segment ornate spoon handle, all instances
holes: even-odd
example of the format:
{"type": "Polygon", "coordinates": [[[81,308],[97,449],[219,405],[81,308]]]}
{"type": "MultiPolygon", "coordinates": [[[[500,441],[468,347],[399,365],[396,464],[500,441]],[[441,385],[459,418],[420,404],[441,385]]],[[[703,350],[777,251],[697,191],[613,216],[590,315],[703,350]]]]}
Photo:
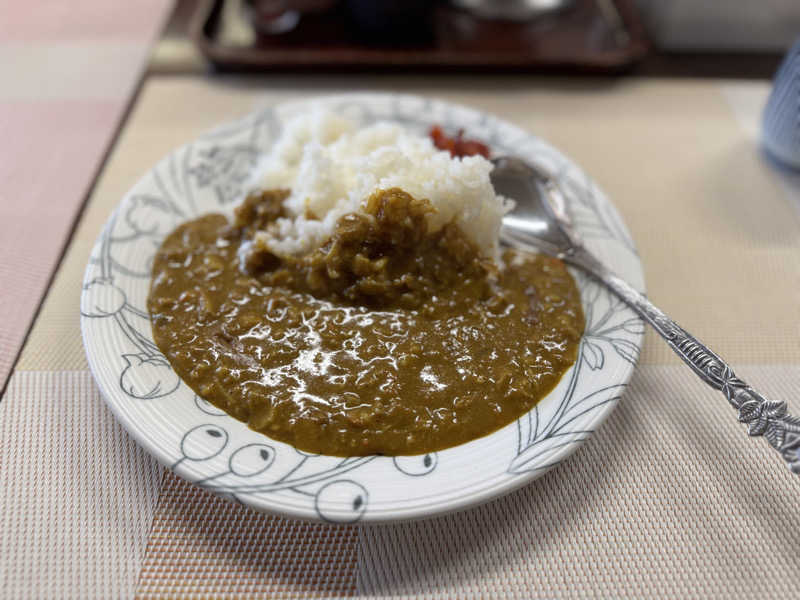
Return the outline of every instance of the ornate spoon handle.
{"type": "Polygon", "coordinates": [[[771,446],[780,453],[793,473],[800,474],[800,419],[787,414],[787,403],[769,401],[735,375],[730,366],[715,353],[676,323],[641,294],[612,272],[583,247],[574,247],[571,252],[561,253],[561,258],[581,268],[600,280],[629,305],[661,335],[675,352],[693,369],[698,376],[710,386],[723,392],[729,402],[738,412],[738,420],[748,425],[748,435],[753,436],[764,436],[771,446]]]}

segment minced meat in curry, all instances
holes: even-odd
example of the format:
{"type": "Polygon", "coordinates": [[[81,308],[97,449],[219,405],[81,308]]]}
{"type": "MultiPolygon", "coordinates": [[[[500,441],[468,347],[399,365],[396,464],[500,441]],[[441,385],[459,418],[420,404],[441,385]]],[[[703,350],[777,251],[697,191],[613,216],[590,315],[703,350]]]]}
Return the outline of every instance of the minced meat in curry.
{"type": "Polygon", "coordinates": [[[341,216],[329,241],[311,254],[295,258],[277,257],[255,235],[281,216],[286,192],[274,191],[251,196],[237,209],[233,223],[221,215],[208,215],[181,225],[165,239],[155,258],[148,305],[155,341],[181,378],[199,395],[256,430],[308,452],[340,456],[376,454],[395,455],[419,454],[447,448],[490,433],[526,413],[557,384],[563,373],[574,363],[584,324],[578,289],[561,260],[505,251],[503,269],[485,261],[455,223],[433,233],[427,230],[425,216],[434,208],[399,189],[378,191],[367,201],[365,213],[341,216]]]}

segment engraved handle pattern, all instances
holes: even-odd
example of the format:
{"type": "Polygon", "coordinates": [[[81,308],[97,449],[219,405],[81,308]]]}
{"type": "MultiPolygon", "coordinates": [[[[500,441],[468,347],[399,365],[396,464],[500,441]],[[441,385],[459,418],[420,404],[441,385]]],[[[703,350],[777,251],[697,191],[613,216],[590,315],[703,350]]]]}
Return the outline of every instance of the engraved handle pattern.
{"type": "Polygon", "coordinates": [[[763,436],[773,448],[779,452],[793,473],[800,474],[800,419],[788,414],[786,402],[769,401],[738,377],[724,360],[676,323],[626,282],[613,273],[582,247],[576,247],[571,251],[563,254],[562,258],[586,271],[603,282],[644,319],[651,324],[681,358],[710,386],[723,392],[731,406],[738,411],[738,420],[748,426],[749,436],[763,436]]]}

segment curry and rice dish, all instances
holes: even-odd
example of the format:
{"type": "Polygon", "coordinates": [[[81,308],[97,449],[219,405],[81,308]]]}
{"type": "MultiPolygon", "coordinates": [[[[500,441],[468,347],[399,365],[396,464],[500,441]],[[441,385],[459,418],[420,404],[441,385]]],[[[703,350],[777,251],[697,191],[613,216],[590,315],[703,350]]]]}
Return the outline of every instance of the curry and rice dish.
{"type": "Polygon", "coordinates": [[[331,114],[322,114],[290,124],[261,169],[260,191],[251,192],[230,217],[213,213],[181,225],[166,238],[155,257],[148,305],[155,341],[178,374],[197,394],[258,431],[308,452],[341,456],[374,454],[409,455],[444,449],[485,435],[521,417],[552,389],[575,360],[584,325],[578,289],[562,262],[552,258],[500,250],[497,238],[507,202],[495,196],[488,181],[489,163],[481,157],[455,158],[394,126],[379,125],[360,130],[331,114]]]}

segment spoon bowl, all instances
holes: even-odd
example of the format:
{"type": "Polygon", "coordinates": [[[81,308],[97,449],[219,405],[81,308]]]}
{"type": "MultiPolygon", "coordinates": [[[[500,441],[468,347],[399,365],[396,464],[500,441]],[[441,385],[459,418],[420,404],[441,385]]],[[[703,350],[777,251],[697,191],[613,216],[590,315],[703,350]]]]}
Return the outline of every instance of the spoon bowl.
{"type": "Polygon", "coordinates": [[[498,194],[515,201],[515,208],[504,217],[501,235],[509,245],[526,245],[535,237],[537,246],[549,254],[561,257],[576,245],[577,238],[573,230],[570,218],[566,211],[566,203],[561,191],[552,179],[538,168],[514,157],[500,157],[492,160],[494,167],[490,175],[491,183],[498,194]]]}

